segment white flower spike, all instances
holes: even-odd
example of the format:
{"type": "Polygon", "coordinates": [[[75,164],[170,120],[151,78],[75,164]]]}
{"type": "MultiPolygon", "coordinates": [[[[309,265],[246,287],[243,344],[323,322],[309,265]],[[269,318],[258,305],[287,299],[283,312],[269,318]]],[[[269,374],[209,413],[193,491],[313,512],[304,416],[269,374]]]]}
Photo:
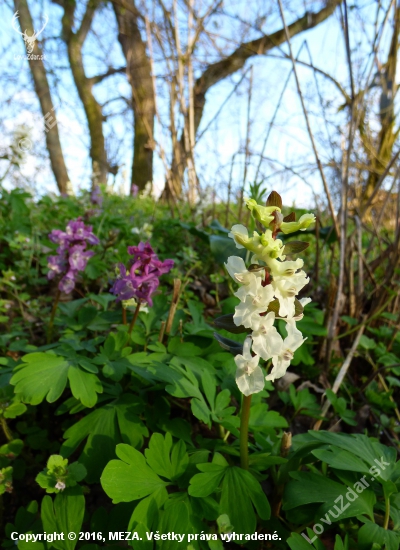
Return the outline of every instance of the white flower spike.
{"type": "MultiPolygon", "coordinates": [[[[244,248],[252,253],[251,263],[260,266],[256,271],[249,271],[243,259],[237,256],[231,256],[225,265],[228,272],[234,281],[240,285],[235,294],[241,302],[236,306],[233,318],[234,324],[251,330],[252,334],[244,341],[243,355],[236,355],[235,360],[237,366],[236,381],[241,392],[247,396],[262,390],[264,386],[263,372],[259,366],[259,359],[272,360],[273,367],[266,380],[273,381],[283,376],[289,366],[295,352],[305,340],[295,324],[303,317],[302,308],[310,302],[310,298],[296,298],[299,293],[310,280],[302,269],[304,263],[302,259],[286,260],[284,255],[285,245],[277,237],[278,232],[289,233],[294,231],[307,229],[315,219],[314,214],[303,214],[298,222],[292,221],[285,222],[281,210],[281,199],[277,193],[272,192],[265,206],[258,205],[252,198],[245,201],[254,219],[263,224],[266,230],[260,234],[255,231],[251,237],[247,228],[240,224],[234,225],[229,235],[235,242],[237,248],[244,248]],[[274,325],[277,317],[286,321],[287,336],[284,340],[274,325]],[[251,345],[256,356],[251,355],[251,345]]],[[[294,219],[293,214],[287,219],[294,219]]]]}

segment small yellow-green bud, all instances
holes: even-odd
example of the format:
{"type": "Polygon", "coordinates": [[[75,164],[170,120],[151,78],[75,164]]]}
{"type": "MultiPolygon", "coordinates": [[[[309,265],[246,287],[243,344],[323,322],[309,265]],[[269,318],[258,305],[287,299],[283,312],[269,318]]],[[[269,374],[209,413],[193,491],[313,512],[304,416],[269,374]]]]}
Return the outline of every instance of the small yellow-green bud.
{"type": "Polygon", "coordinates": [[[304,232],[311,224],[315,222],[315,216],[311,213],[302,215],[298,221],[290,222],[282,222],[280,226],[280,231],[286,234],[294,232],[299,230],[304,232]]]}

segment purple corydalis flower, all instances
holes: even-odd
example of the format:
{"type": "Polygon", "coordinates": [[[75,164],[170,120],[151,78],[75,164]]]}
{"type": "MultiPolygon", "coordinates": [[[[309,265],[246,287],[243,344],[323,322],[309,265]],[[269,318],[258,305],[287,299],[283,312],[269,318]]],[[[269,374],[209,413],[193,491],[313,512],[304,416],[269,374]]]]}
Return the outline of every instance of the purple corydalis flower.
{"type": "Polygon", "coordinates": [[[92,190],[90,196],[91,203],[100,207],[102,206],[103,200],[103,196],[100,187],[97,185],[95,185],[92,190]]]}
{"type": "Polygon", "coordinates": [[[128,247],[128,253],[132,256],[130,268],[128,270],[123,264],[119,264],[119,274],[110,292],[117,295],[117,301],[125,301],[133,298],[139,302],[144,302],[151,306],[153,305],[152,296],[159,285],[159,277],[163,274],[168,273],[172,268],[174,264],[173,260],[160,261],[149,243],[145,243],[141,242],[138,246],[132,246],[128,247]]]}
{"type": "Polygon", "coordinates": [[[88,259],[94,255],[94,251],[85,251],[85,245],[73,245],[69,250],[69,264],[72,270],[83,271],[86,267],[88,259]]]}
{"type": "Polygon", "coordinates": [[[99,239],[93,234],[91,226],[86,226],[79,217],[77,220],[72,220],[67,224],[66,231],[58,230],[52,230],[49,236],[50,240],[59,245],[57,249],[57,256],[48,256],[48,269],[49,267],[48,279],[52,279],[57,275],[63,275],[58,285],[59,290],[68,294],[74,289],[76,281],[79,271],[83,271],[86,267],[88,259],[93,256],[94,252],[86,250],[87,244],[99,244],[99,239]]]}

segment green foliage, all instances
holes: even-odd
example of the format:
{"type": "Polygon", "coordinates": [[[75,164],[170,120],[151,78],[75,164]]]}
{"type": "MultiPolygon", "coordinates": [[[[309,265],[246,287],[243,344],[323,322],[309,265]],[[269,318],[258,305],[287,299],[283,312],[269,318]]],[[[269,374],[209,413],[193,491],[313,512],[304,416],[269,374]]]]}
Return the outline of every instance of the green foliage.
{"type": "MultiPolygon", "coordinates": [[[[3,192],[0,201],[0,322],[3,328],[0,340],[0,487],[4,520],[4,548],[15,548],[11,533],[102,533],[101,538],[85,540],[17,541],[20,550],[95,550],[125,545],[140,550],[221,550],[232,547],[285,549],[398,550],[400,538],[400,464],[396,455],[400,377],[400,337],[396,331],[397,315],[385,312],[366,328],[347,378],[336,395],[329,389],[352,343],[360,321],[343,312],[332,364],[325,366],[322,359],[327,331],[327,310],[321,298],[303,308],[298,301],[296,314],[304,316],[297,324],[308,341],[295,352],[290,371],[301,379],[285,378],[252,397],[249,418],[249,470],[241,468],[239,438],[242,397],[236,385],[234,355],[241,353],[246,332],[232,323],[232,313],[237,303],[234,285],[221,266],[230,254],[242,255],[228,236],[229,230],[216,220],[202,224],[184,207],[181,222],[171,218],[168,208],[149,199],[124,199],[106,194],[103,212],[98,216],[91,214],[88,197],[33,200],[26,192],[3,192]],[[174,273],[164,276],[149,312],[140,312],[130,335],[128,329],[135,308],[127,308],[127,325],[123,324],[122,307],[108,291],[117,263],[128,261],[127,246],[134,245],[150,230],[151,242],[161,259],[175,259],[174,273]],[[90,224],[101,241],[72,294],[63,296],[56,310],[52,342],[46,343],[47,329],[56,292],[55,282],[46,280],[47,258],[56,248],[47,236],[51,228],[63,229],[67,221],[80,215],[90,224]],[[172,300],[173,277],[181,280],[182,284],[170,333],[162,335],[172,300]],[[234,532],[244,535],[277,533],[275,540],[222,540],[234,532]],[[108,532],[127,532],[140,538],[122,543],[110,539],[108,532]],[[184,542],[154,539],[156,532],[185,535],[184,542]],[[319,419],[334,431],[309,431],[319,419]],[[321,402],[331,403],[323,419],[321,402]],[[287,431],[296,434],[286,449],[287,431]],[[322,536],[316,536],[313,526],[322,525],[322,536]],[[342,500],[350,505],[338,514],[342,500]]],[[[319,228],[320,241],[334,247],[336,236],[329,226],[319,228]]],[[[306,230],[311,242],[304,255],[315,258],[315,230],[306,230]]],[[[293,255],[304,249],[293,239],[285,246],[293,255]]],[[[261,184],[252,186],[253,199],[266,193],[261,184]]],[[[285,333],[283,320],[278,330],[285,333]]]]}
{"type": "Polygon", "coordinates": [[[44,398],[50,403],[56,401],[64,391],[68,380],[74,397],[79,400],[87,407],[93,407],[97,401],[97,393],[102,393],[103,389],[101,383],[95,374],[86,371],[90,368],[90,363],[84,359],[80,360],[76,353],[72,350],[61,357],[49,352],[37,352],[26,355],[22,358],[23,363],[16,371],[10,382],[14,385],[16,394],[23,401],[32,405],[36,405],[42,402],[44,398]]]}
{"type": "Polygon", "coordinates": [[[72,487],[84,479],[87,473],[86,469],[82,464],[75,462],[68,465],[68,459],[63,459],[62,455],[52,455],[48,460],[46,468],[36,477],[36,482],[49,493],[57,493],[69,487],[72,487]]]}

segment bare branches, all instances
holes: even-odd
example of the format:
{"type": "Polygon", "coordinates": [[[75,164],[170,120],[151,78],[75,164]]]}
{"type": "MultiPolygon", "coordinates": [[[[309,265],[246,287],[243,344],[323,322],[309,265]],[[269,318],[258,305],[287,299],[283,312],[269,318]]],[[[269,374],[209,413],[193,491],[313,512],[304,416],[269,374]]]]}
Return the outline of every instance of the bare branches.
{"type": "Polygon", "coordinates": [[[305,105],[296,68],[296,63],[293,55],[290,38],[291,38],[290,27],[287,26],[281,0],[278,0],[282,20],[284,27],[284,31],[287,43],[288,43],[290,57],[292,61],[293,70],[295,77],[298,94],[300,99],[305,119],[308,132],[318,168],[320,173],[325,192],[334,226],[336,234],[339,238],[339,228],[337,222],[332,199],[328,185],[319,156],[316,146],[307,111],[305,105]]]}
{"type": "MultiPolygon", "coordinates": [[[[205,94],[209,88],[232,74],[241,68],[250,57],[257,55],[261,55],[287,41],[287,34],[284,28],[270,35],[265,35],[260,38],[241,44],[238,48],[227,57],[209,66],[203,73],[196,82],[196,94],[205,94]]],[[[293,36],[310,29],[313,28],[326,19],[334,12],[336,6],[340,4],[341,0],[332,0],[327,6],[317,13],[307,13],[288,27],[289,35],[293,36]]]]}

